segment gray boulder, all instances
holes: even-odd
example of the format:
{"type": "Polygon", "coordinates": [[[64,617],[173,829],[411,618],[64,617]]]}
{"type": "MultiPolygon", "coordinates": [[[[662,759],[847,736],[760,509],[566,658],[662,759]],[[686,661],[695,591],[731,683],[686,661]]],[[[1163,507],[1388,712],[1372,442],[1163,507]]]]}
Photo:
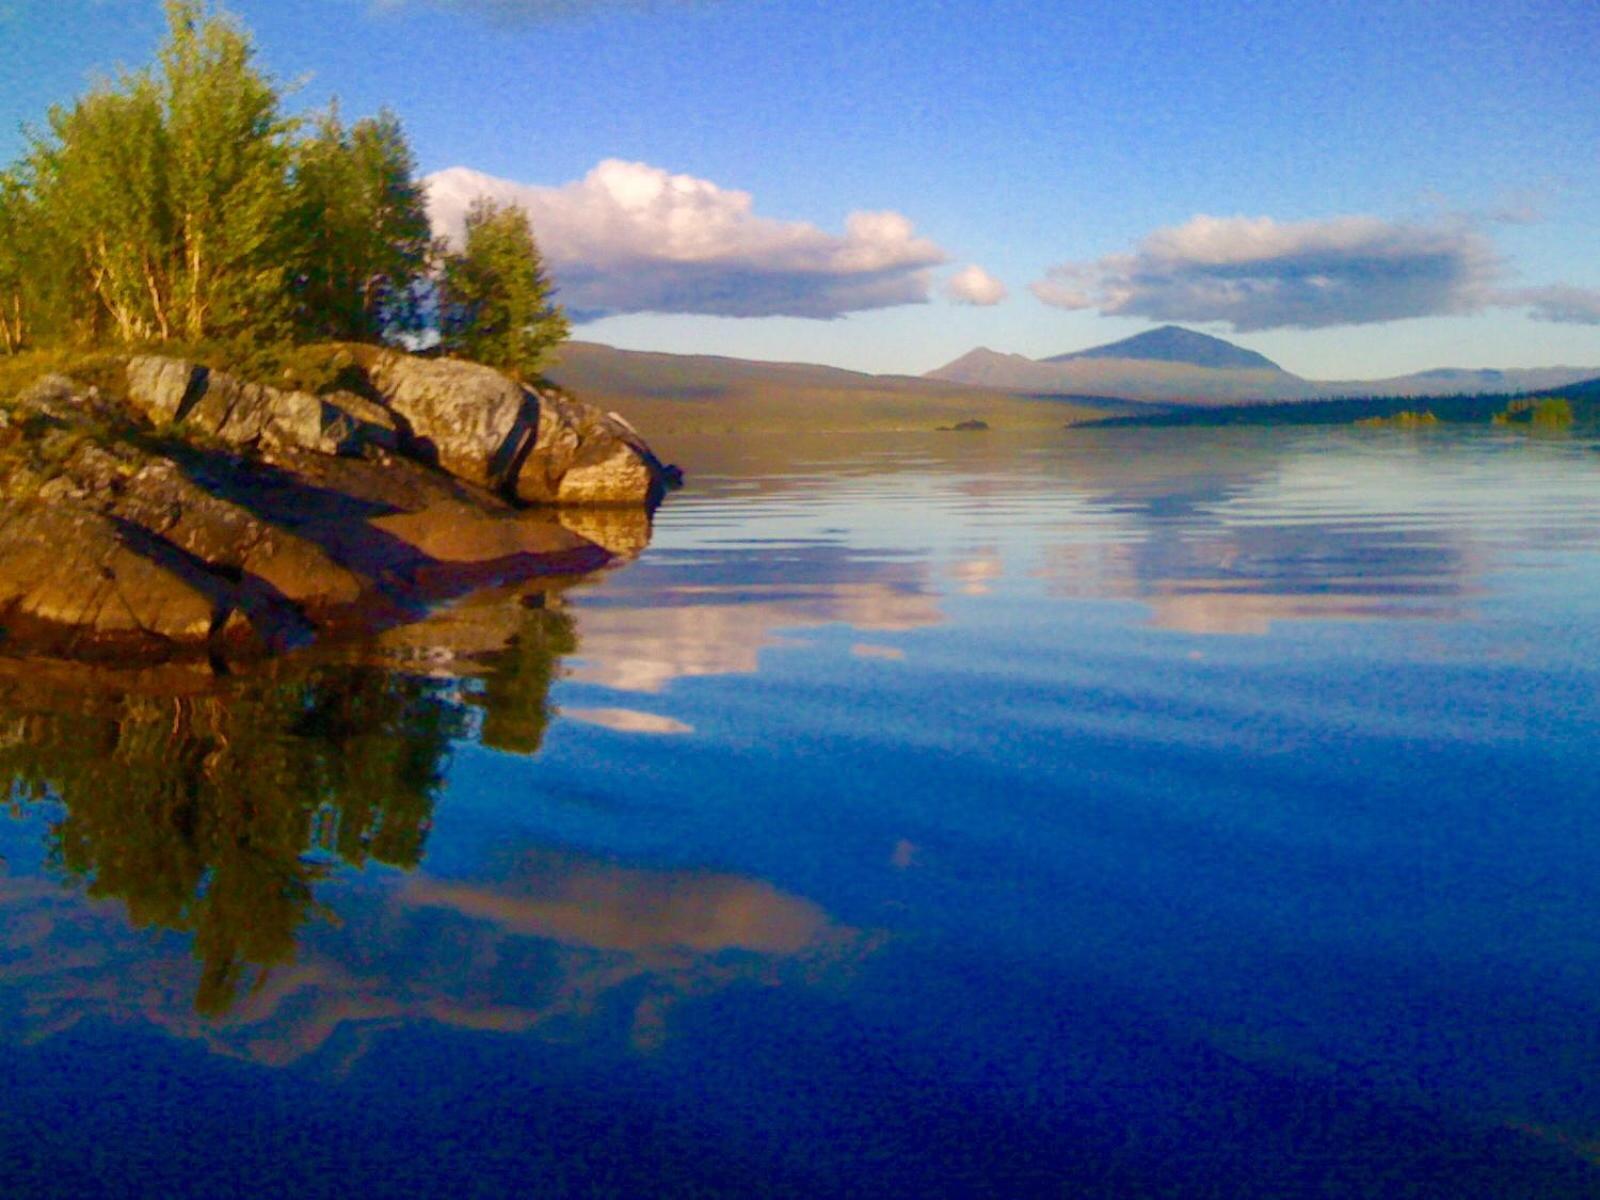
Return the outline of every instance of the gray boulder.
{"type": "Polygon", "coordinates": [[[349,392],[323,397],[242,381],[228,374],[179,360],[157,356],[136,356],[127,363],[128,400],[142,415],[158,426],[182,425],[233,446],[257,445],[270,449],[290,446],[330,453],[350,453],[368,445],[393,450],[400,442],[393,417],[383,408],[349,392]]]}
{"type": "Polygon", "coordinates": [[[383,403],[400,419],[407,434],[434,456],[441,467],[468,481],[531,503],[563,505],[653,505],[669,484],[668,471],[624,420],[549,388],[526,388],[492,368],[460,360],[422,358],[394,351],[364,347],[353,351],[383,403]]]}

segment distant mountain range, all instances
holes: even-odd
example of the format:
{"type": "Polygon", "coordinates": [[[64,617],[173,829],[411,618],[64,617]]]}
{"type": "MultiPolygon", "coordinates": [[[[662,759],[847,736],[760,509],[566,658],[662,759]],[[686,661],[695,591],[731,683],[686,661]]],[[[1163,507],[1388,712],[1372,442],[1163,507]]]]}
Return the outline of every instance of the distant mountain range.
{"type": "Polygon", "coordinates": [[[932,429],[974,419],[1011,429],[1057,429],[1064,423],[1127,412],[1132,406],[1117,399],[1058,397],[1046,402],[1011,390],[911,376],[876,375],[811,364],[764,362],[717,356],[623,350],[595,343],[571,342],[561,345],[558,362],[548,372],[551,380],[590,402],[620,411],[656,442],[679,435],[712,432],[834,432],[932,429]]]}
{"type": "Polygon", "coordinates": [[[1423,396],[1465,393],[1510,393],[1558,388],[1592,378],[1600,388],[1600,367],[1499,370],[1433,370],[1389,380],[1315,382],[1293,375],[1256,352],[1189,330],[1168,326],[1114,343],[1040,360],[978,349],[927,376],[874,375],[819,365],[623,350],[595,343],[565,343],[550,378],[578,395],[624,414],[670,454],[679,436],[711,432],[772,433],[925,430],[979,420],[996,429],[1059,429],[1063,424],[1150,412],[1150,405],[1194,407],[1243,402],[1296,401],[1351,396],[1423,396]]]}
{"type": "Polygon", "coordinates": [[[928,379],[1033,395],[1096,395],[1167,404],[1202,404],[1309,399],[1356,395],[1383,396],[1422,396],[1485,392],[1518,392],[1558,387],[1600,375],[1600,366],[1499,369],[1440,368],[1403,376],[1373,380],[1312,381],[1286,371],[1262,355],[1214,337],[1170,324],[1114,343],[1037,360],[980,347],[927,374],[928,379]]]}

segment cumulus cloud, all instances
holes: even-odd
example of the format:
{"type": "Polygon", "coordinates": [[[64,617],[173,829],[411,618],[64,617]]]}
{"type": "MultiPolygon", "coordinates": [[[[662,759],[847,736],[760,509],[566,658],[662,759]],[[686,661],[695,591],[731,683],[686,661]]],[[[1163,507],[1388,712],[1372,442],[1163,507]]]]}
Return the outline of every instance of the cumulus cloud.
{"type": "Polygon", "coordinates": [[[1583,288],[1566,285],[1554,285],[1506,293],[1507,303],[1528,305],[1533,319],[1550,322],[1600,325],[1600,289],[1583,288]]]}
{"type": "Polygon", "coordinates": [[[829,318],[855,311],[928,301],[934,268],[947,258],[936,244],[917,235],[909,219],[892,211],[852,213],[841,236],[804,222],[778,220],[756,214],[751,194],[641,163],[612,159],[601,162],[582,179],[554,187],[516,183],[457,166],[428,177],[430,215],[437,235],[459,240],[469,205],[479,196],[526,209],[568,311],[580,320],[628,312],[690,313],[752,317],[778,315],[829,318]]]}
{"type": "Polygon", "coordinates": [[[1358,215],[1299,222],[1200,215],[1179,226],[1160,229],[1146,237],[1132,253],[1054,267],[1030,288],[1045,303],[1068,309],[1096,308],[1105,315],[1140,316],[1161,321],[1223,322],[1240,332],[1290,327],[1315,328],[1476,311],[1501,300],[1492,288],[1501,268],[1490,241],[1469,223],[1411,224],[1358,215]]]}
{"type": "Polygon", "coordinates": [[[1009,291],[1001,281],[976,264],[965,267],[947,280],[943,287],[946,296],[959,303],[977,306],[991,306],[999,303],[1007,297],[1009,291]]]}

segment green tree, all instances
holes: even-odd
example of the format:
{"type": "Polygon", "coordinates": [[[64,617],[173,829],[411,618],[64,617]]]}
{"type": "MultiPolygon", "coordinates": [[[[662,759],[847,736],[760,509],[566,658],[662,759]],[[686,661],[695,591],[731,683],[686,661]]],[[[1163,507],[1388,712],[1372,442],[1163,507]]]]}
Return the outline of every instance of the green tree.
{"type": "Polygon", "coordinates": [[[53,140],[36,139],[28,165],[41,234],[63,247],[62,266],[78,279],[77,299],[58,334],[76,333],[89,338],[109,336],[128,342],[171,336],[173,230],[168,202],[168,147],[158,87],[146,72],[123,77],[119,90],[103,84],[68,108],[53,108],[48,117],[53,140]]]}
{"type": "Polygon", "coordinates": [[[36,207],[22,179],[13,172],[0,172],[0,353],[15,353],[34,339],[34,323],[38,319],[35,280],[38,274],[39,237],[36,207]]]}
{"type": "Polygon", "coordinates": [[[527,215],[519,206],[503,206],[481,197],[467,213],[463,249],[444,253],[438,284],[441,348],[502,369],[524,380],[536,377],[556,346],[568,336],[570,326],[564,311],[552,301],[553,286],[547,275],[527,215]]]}
{"type": "Polygon", "coordinates": [[[200,0],[167,0],[168,40],[160,50],[158,70],[127,73],[48,115],[48,134],[34,138],[27,167],[41,231],[59,244],[80,298],[56,335],[130,343],[173,339],[239,338],[260,341],[281,335],[288,310],[283,278],[292,234],[287,145],[295,124],[280,115],[277,89],[254,65],[250,37],[229,19],[209,13],[200,0]]]}
{"type": "Polygon", "coordinates": [[[1573,423],[1574,415],[1570,401],[1562,397],[1533,397],[1510,401],[1505,410],[1493,416],[1492,423],[1499,425],[1527,425],[1545,430],[1565,428],[1573,423]]]}
{"type": "Polygon", "coordinates": [[[296,146],[294,169],[300,249],[293,285],[296,331],[304,337],[368,341],[421,328],[420,299],[429,264],[431,237],[423,187],[414,178],[414,161],[397,117],[386,111],[345,128],[335,105],[317,121],[313,132],[296,146]]]}
{"type": "Polygon", "coordinates": [[[0,175],[0,354],[50,342],[228,343],[249,353],[304,339],[375,341],[421,330],[425,297],[438,299],[443,346],[528,377],[535,375],[568,330],[523,212],[482,203],[470,214],[464,248],[437,259],[413,157],[398,120],[388,112],[345,126],[335,107],[308,123],[284,115],[280,88],[258,68],[249,34],[207,0],[165,0],[168,34],[152,66],[105,81],[70,105],[53,108],[23,161],[0,175]]]}
{"type": "Polygon", "coordinates": [[[292,254],[289,136],[296,126],[280,114],[278,89],[254,65],[254,50],[248,35],[229,18],[208,14],[202,0],[167,0],[169,37],[160,54],[168,158],[165,200],[170,209],[174,235],[173,324],[189,340],[231,336],[264,341],[285,333],[289,306],[286,290],[286,263],[292,254]]]}
{"type": "Polygon", "coordinates": [[[27,158],[0,180],[0,351],[14,351],[30,341],[207,342],[274,344],[301,338],[371,340],[420,326],[418,297],[426,281],[431,247],[423,193],[399,122],[388,112],[345,128],[334,109],[311,125],[283,115],[280,89],[257,66],[250,36],[233,20],[201,0],[166,0],[168,32],[154,66],[100,84],[70,105],[50,110],[45,131],[32,138],[27,158]]]}

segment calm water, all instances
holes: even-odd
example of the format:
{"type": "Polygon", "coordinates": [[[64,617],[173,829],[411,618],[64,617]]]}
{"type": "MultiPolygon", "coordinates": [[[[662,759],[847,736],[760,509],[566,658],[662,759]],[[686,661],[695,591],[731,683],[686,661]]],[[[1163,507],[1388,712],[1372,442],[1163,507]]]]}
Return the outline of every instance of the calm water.
{"type": "Polygon", "coordinates": [[[692,473],[638,561],[592,579],[483,595],[380,642],[220,681],[181,671],[110,675],[0,663],[0,765],[14,781],[0,844],[0,1196],[421,1195],[1600,1196],[1600,446],[1581,438],[1256,431],[1119,431],[1030,445],[992,435],[675,446],[692,473]]]}

